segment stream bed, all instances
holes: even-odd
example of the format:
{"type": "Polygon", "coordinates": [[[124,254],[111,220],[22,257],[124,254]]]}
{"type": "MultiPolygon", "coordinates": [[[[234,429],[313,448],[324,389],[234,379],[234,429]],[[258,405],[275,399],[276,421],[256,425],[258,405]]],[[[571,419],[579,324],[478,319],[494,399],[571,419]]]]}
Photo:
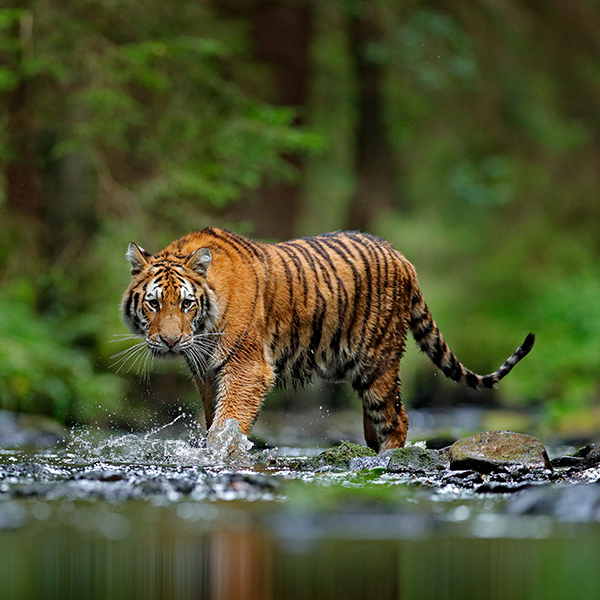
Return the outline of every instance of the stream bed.
{"type": "Polygon", "coordinates": [[[28,451],[18,448],[0,450],[0,598],[107,598],[330,599],[379,598],[544,599],[600,597],[600,468],[483,473],[437,467],[392,469],[383,457],[356,458],[341,467],[325,460],[320,450],[277,449],[257,450],[236,428],[229,428],[217,439],[168,439],[157,435],[109,434],[88,430],[75,431],[63,444],[28,451]]]}

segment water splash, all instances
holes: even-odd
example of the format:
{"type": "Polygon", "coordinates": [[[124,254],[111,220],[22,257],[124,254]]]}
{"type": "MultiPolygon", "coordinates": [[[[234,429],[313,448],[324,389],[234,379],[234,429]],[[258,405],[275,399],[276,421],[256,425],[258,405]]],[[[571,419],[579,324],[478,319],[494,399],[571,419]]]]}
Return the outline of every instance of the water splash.
{"type": "Polygon", "coordinates": [[[254,444],[242,433],[236,420],[228,419],[221,428],[213,430],[205,438],[195,428],[189,432],[189,440],[179,439],[162,439],[153,437],[186,415],[182,414],[169,423],[153,429],[143,434],[132,434],[108,435],[96,428],[87,427],[74,430],[67,445],[67,452],[74,463],[85,463],[101,461],[116,464],[171,465],[204,467],[217,466],[229,466],[244,467],[254,465],[254,456],[249,453],[254,444]]]}
{"type": "Polygon", "coordinates": [[[156,427],[145,434],[144,438],[147,439],[156,434],[170,427],[182,418],[184,418],[188,415],[184,412],[176,417],[170,422],[161,426],[156,427]]]}
{"type": "Polygon", "coordinates": [[[254,445],[240,429],[238,421],[234,419],[226,419],[222,428],[212,429],[208,432],[207,441],[207,449],[210,455],[217,461],[232,460],[237,462],[249,459],[249,452],[254,445]]]}

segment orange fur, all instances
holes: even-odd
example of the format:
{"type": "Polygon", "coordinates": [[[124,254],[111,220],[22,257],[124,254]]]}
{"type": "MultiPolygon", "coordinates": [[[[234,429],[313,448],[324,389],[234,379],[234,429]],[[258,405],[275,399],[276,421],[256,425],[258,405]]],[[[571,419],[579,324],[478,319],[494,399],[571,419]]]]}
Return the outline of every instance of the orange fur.
{"type": "Polygon", "coordinates": [[[355,232],[342,232],[272,244],[259,243],[225,231],[211,228],[188,234],[152,257],[132,243],[127,254],[134,277],[122,300],[123,318],[133,332],[144,335],[151,352],[162,357],[184,355],[202,397],[207,428],[221,427],[227,418],[237,419],[243,432],[248,433],[266,394],[275,384],[308,383],[315,374],[327,379],[350,381],[362,399],[365,440],[377,452],[405,444],[408,421],[400,397],[399,366],[409,328],[420,346],[447,377],[474,387],[492,387],[532,348],[533,335],[493,374],[481,377],[462,366],[445,343],[423,299],[413,266],[383,239],[355,232]]]}

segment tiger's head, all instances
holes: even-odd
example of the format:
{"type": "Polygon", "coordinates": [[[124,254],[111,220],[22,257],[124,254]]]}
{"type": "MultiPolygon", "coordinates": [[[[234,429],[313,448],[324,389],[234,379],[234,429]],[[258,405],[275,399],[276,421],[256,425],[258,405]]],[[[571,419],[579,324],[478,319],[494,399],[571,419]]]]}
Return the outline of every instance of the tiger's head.
{"type": "Polygon", "coordinates": [[[205,339],[212,329],[217,316],[217,297],[207,283],[207,272],[212,260],[211,251],[206,248],[200,248],[187,255],[162,253],[152,256],[136,244],[130,243],[126,255],[131,267],[132,281],[123,297],[121,305],[123,320],[133,333],[144,337],[147,347],[153,355],[166,358],[183,354],[190,364],[198,362],[206,348],[205,339]]]}

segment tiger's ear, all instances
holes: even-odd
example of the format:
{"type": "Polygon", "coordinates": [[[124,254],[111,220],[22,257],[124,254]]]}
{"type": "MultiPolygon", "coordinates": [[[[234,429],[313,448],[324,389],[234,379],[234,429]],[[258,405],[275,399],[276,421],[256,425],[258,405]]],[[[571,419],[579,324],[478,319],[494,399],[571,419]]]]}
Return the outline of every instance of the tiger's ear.
{"type": "Polygon", "coordinates": [[[134,243],[130,243],[127,251],[125,255],[131,266],[131,274],[135,275],[142,271],[144,267],[148,264],[148,260],[151,256],[145,250],[134,243]]]}
{"type": "Polygon", "coordinates": [[[192,253],[186,262],[186,266],[200,275],[205,276],[212,259],[212,254],[208,248],[200,248],[192,253]]]}

